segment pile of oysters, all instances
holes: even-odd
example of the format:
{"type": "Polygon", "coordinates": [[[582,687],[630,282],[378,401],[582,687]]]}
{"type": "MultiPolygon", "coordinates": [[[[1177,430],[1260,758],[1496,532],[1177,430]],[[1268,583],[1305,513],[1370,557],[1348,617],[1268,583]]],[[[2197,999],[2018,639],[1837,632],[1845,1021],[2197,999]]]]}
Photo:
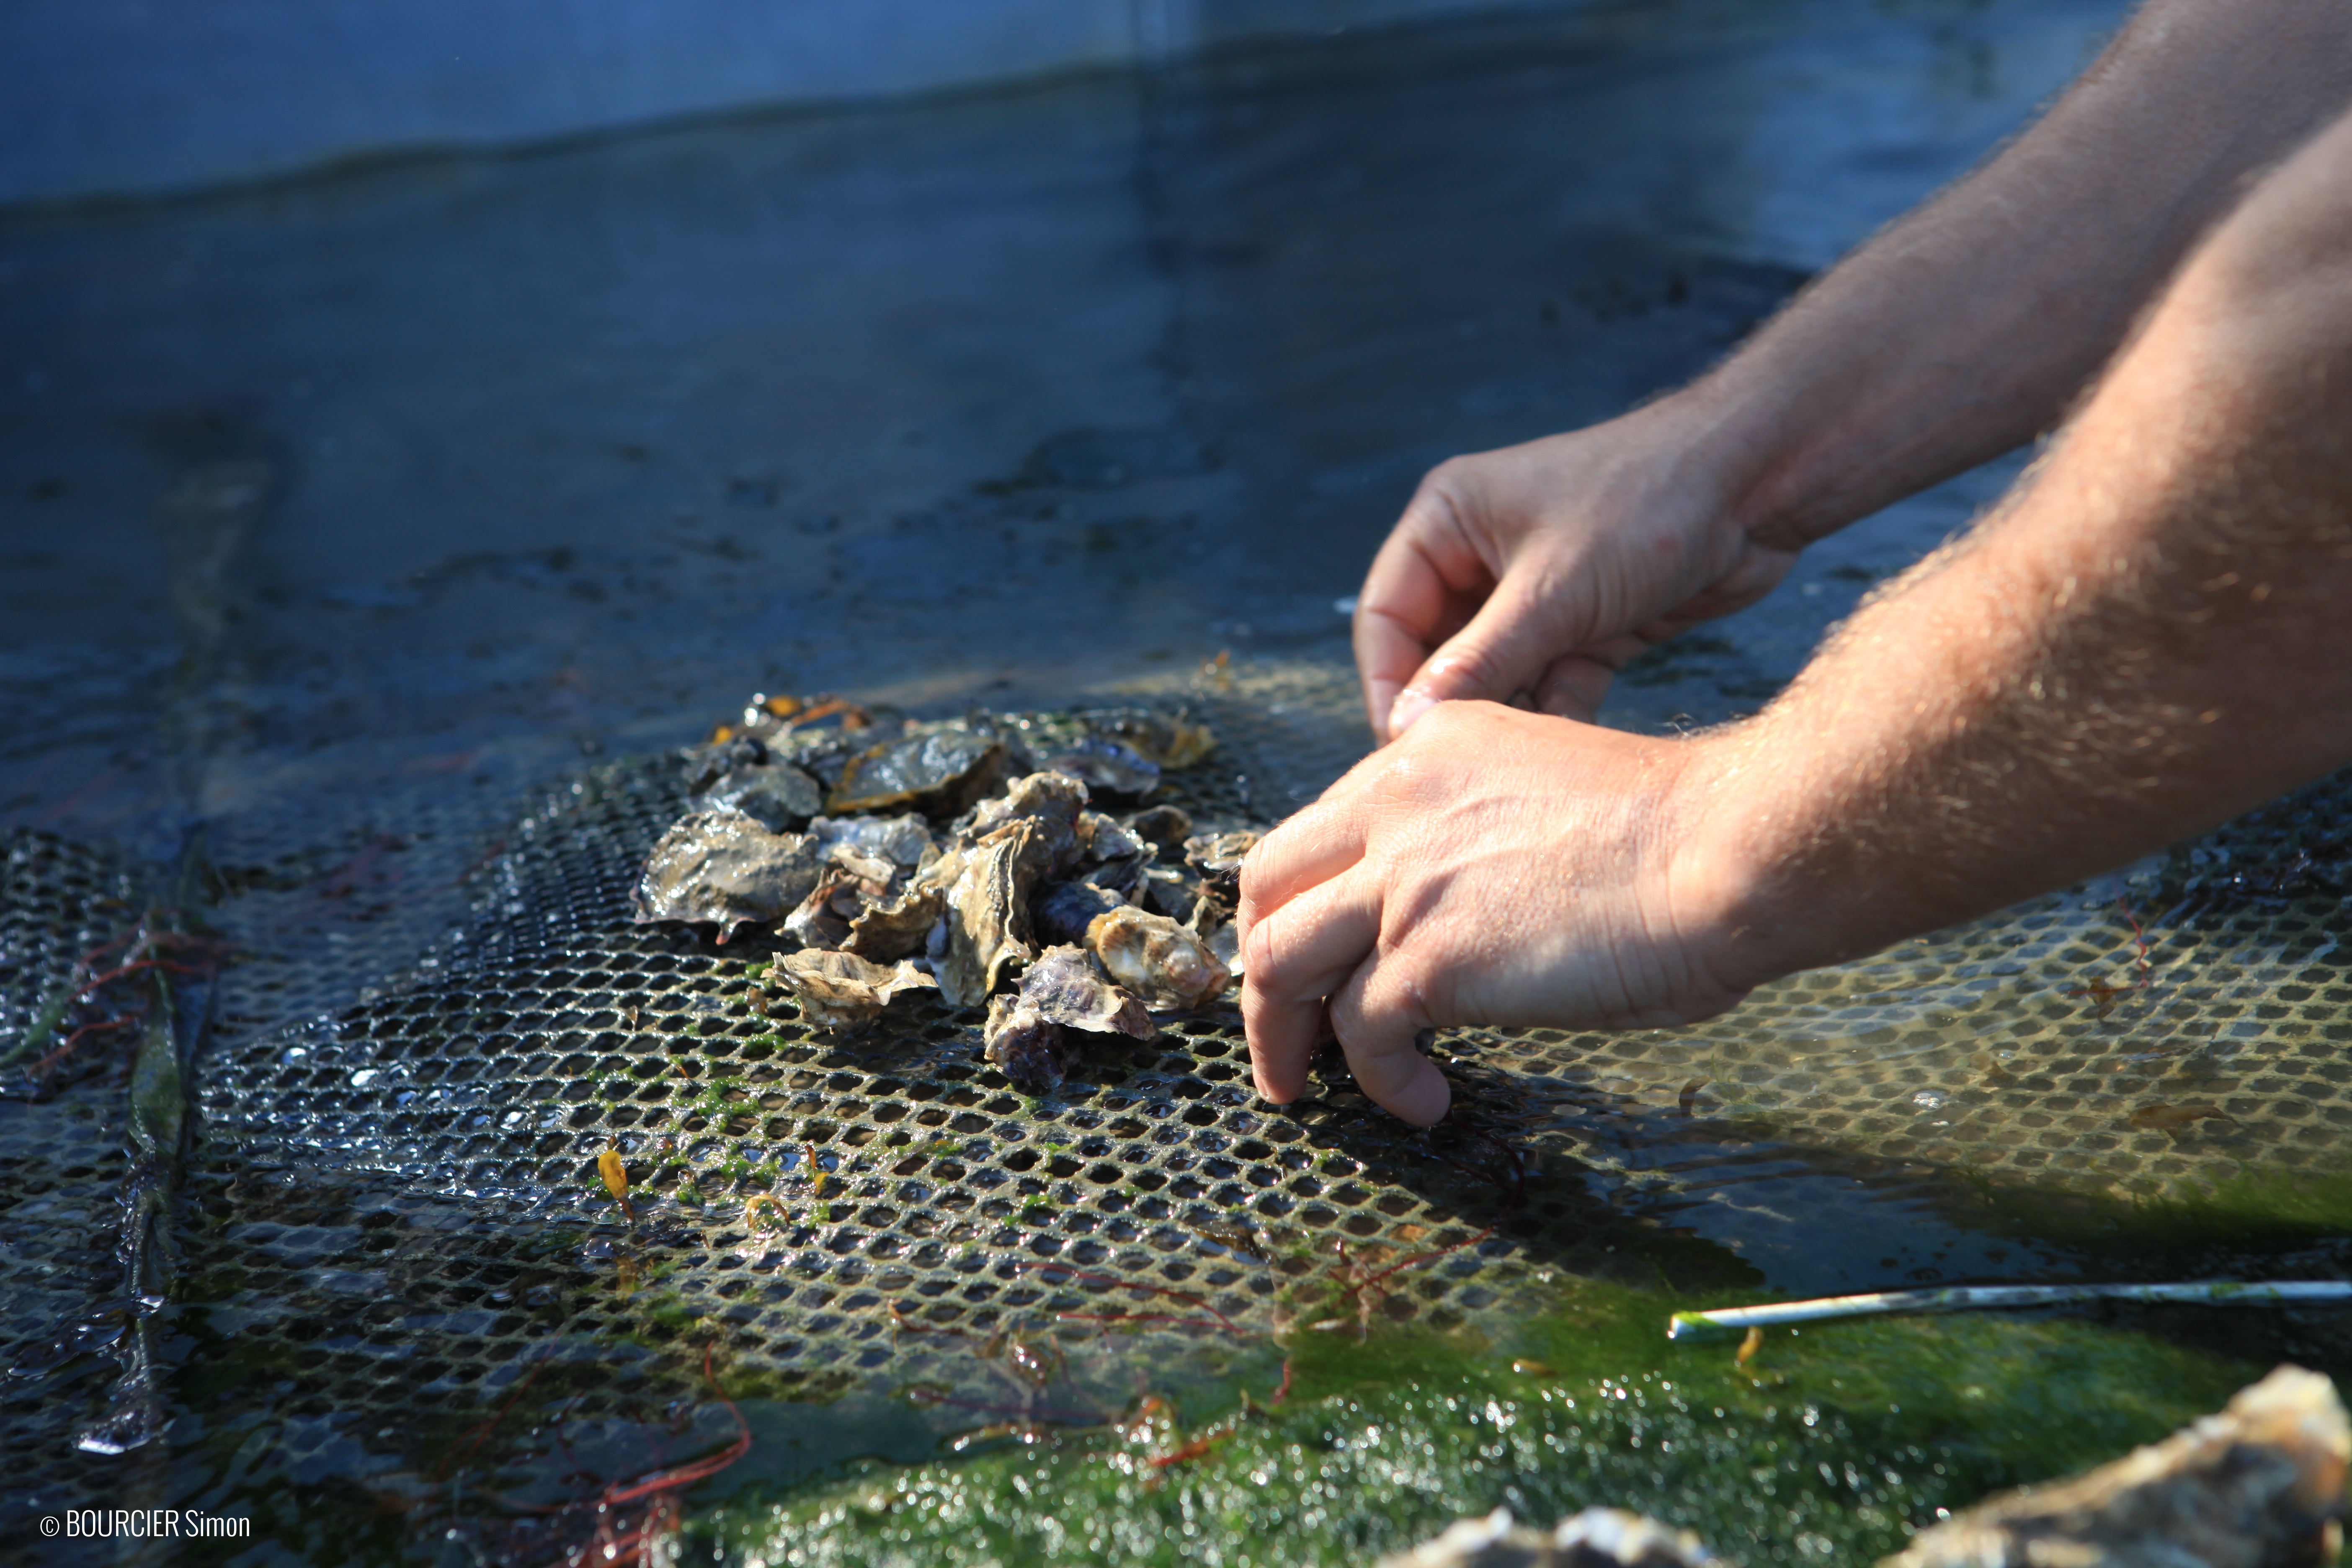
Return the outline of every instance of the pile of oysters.
{"type": "Polygon", "coordinates": [[[1255,832],[1198,833],[1182,809],[1149,801],[1163,773],[1199,763],[1215,746],[1211,731],[1181,715],[1124,708],[1028,719],[987,714],[919,723],[832,700],[761,697],[685,758],[692,808],[653,847],[636,889],[638,920],[715,925],[720,942],[747,927],[769,932],[782,950],[767,969],[809,1023],[842,1034],[866,1027],[899,995],[934,991],[951,1007],[985,1013],[985,1054],[1020,1088],[1042,1095],[1063,1082],[1082,1035],[1155,1036],[1154,1015],[1196,1010],[1223,996],[1235,973],[1233,919],[1241,861],[1255,832]]]}

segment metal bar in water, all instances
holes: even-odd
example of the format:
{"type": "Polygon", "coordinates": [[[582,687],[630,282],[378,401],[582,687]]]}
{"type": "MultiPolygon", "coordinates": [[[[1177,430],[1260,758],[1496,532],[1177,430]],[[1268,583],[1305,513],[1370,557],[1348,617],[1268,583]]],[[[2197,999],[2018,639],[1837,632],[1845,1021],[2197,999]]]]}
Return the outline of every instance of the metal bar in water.
{"type": "Polygon", "coordinates": [[[1756,1328],[1873,1315],[2046,1306],[2099,1300],[2221,1305],[2352,1301],[2352,1281],[2305,1281],[1982,1286],[1881,1292],[1672,1314],[1667,1330],[1669,1340],[1709,1337],[1756,1328]]]}

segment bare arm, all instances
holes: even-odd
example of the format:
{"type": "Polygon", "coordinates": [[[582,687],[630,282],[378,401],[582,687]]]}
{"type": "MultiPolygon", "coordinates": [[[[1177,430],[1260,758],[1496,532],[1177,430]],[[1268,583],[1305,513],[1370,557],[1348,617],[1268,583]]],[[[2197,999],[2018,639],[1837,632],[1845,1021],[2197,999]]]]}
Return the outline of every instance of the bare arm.
{"type": "Polygon", "coordinates": [[[2271,177],[2201,247],[2037,468],[1997,513],[1866,605],[1781,699],[1756,720],[1689,739],[1640,737],[1472,701],[1444,703],[1260,845],[1244,868],[1244,1014],[1260,1089],[1276,1100],[1297,1093],[1323,1000],[1366,1091],[1411,1121],[1433,1121],[1448,1101],[1444,1080],[1412,1047],[1416,1030],[1457,1023],[1654,1027],[1730,1007],[1756,984],[1993,909],[2162,846],[2352,758],[2352,116],[2346,116],[2271,177]]]}
{"type": "Polygon", "coordinates": [[[2112,353],[2190,245],[2235,203],[2246,179],[2285,156],[2352,101],[2352,0],[2154,0],[2042,121],[1979,172],[1882,234],[1810,289],[1727,363],[1689,388],[1611,424],[1444,465],[1427,479],[1374,563],[1360,600],[1356,647],[1374,728],[1386,739],[1436,700],[1528,694],[1543,710],[1589,718],[1617,664],[1695,621],[1738,608],[1769,592],[1803,544],[2048,430],[2112,353]]]}

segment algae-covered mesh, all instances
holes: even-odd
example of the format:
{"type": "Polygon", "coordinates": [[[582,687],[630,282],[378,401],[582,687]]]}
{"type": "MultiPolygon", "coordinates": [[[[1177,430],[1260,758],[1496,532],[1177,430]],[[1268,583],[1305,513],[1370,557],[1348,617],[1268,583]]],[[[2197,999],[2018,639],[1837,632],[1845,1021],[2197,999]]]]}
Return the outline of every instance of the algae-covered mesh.
{"type": "MultiPolygon", "coordinates": [[[[650,847],[686,806],[676,757],[598,763],[516,798],[460,778],[409,777],[377,799],[222,823],[212,846],[214,922],[231,949],[194,1079],[197,1116],[178,1232],[178,1298],[205,1304],[187,1375],[211,1377],[225,1409],[269,1412],[257,1465],[342,1478],[389,1500],[425,1496],[492,1411],[557,1412],[575,1436],[605,1421],[651,1428],[703,1395],[703,1351],[723,1353],[730,1393],[830,1398],[860,1388],[906,1399],[943,1431],[1005,1421],[1099,1423],[1174,1377],[1265,1384],[1281,1331],[1504,1323],[1588,1233],[1596,1168],[1699,1188],[1742,1158],[1838,1162],[1885,1189],[1946,1171],[2120,1195],[2225,1179],[2250,1163],[2325,1161],[2352,1114],[2341,1050],[2352,990],[2334,954],[2352,792],[2334,781],[2123,877],[1765,991],[1733,1015],[1692,1029],[1618,1036],[1466,1029],[1438,1041],[1461,1109],[1433,1132],[1406,1130],[1358,1096],[1335,1061],[1296,1108],[1258,1102],[1231,1003],[1176,1018],[1156,1042],[1089,1045],[1058,1090],[1033,1100],[982,1058],[980,1019],[905,998],[854,1039],[810,1028],[759,974],[774,944],[633,922],[629,893],[650,847]]],[[[10,1271],[10,1457],[55,1498],[110,1486],[60,1441],[101,1395],[102,1378],[45,1379],[37,1344],[103,1316],[118,1131],[75,1094],[13,1105],[7,1245],[47,1271],[10,1271]]],[[[1273,671],[1181,700],[1218,734],[1217,751],[1160,786],[1206,830],[1268,825],[1310,797],[1362,748],[1350,683],[1334,673],[1273,671]]],[[[70,845],[26,834],[10,840],[0,1045],[20,1038],[77,944],[96,945],[138,909],[124,872],[70,845]]]]}

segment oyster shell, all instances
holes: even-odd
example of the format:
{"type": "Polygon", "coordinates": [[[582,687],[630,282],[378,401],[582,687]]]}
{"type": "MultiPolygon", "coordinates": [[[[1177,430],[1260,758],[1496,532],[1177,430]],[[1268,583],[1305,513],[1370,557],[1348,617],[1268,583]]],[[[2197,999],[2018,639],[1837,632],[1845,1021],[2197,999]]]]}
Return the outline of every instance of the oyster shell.
{"type": "Polygon", "coordinates": [[[984,1055],[1017,1087],[1033,1095],[1043,1096],[1062,1085],[1075,1055],[1060,1026],[1044,1017],[1012,995],[998,995],[990,1000],[988,1018],[983,1029],[984,1055]]]}
{"type": "Polygon", "coordinates": [[[1091,788],[1108,794],[1135,797],[1148,793],[1160,783],[1161,768],[1121,742],[1090,736],[1044,759],[1043,767],[1077,778],[1091,788]]]}
{"type": "Polygon", "coordinates": [[[1077,828],[1085,860],[1097,864],[1134,859],[1149,853],[1150,846],[1115,819],[1097,812],[1088,811],[1080,815],[1077,828]]]}
{"type": "Polygon", "coordinates": [[[678,921],[718,923],[722,938],[740,924],[780,921],[811,894],[824,868],[814,842],[805,836],[776,833],[752,816],[730,810],[694,812],[672,826],[649,854],[636,889],[638,921],[678,921]]]}
{"type": "Polygon", "coordinates": [[[1033,929],[1038,941],[1053,943],[1083,943],[1087,930],[1097,916],[1125,905],[1124,898],[1088,882],[1065,882],[1049,883],[1035,898],[1032,906],[1033,929]]]}
{"type": "Polygon", "coordinates": [[[1122,1034],[1139,1039],[1150,1039],[1159,1032],[1138,998],[1114,984],[1091,954],[1076,945],[1051,947],[1024,973],[1017,996],[1020,1005],[1063,1027],[1094,1033],[1122,1034]]]}
{"type": "Polygon", "coordinates": [[[992,733],[962,726],[941,726],[871,747],[849,760],[827,803],[828,811],[838,814],[913,809],[939,817],[952,816],[990,793],[1002,778],[1006,754],[1003,741],[992,733]]]}
{"type": "Polygon", "coordinates": [[[1964,1568],[2000,1563],[2167,1564],[2186,1568],[2267,1568],[2322,1562],[2321,1539],[2345,1514],[2344,1489],[2352,1453],[2352,1427],[2329,1378],[2284,1364],[2232,1398],[2224,1411],[2075,1479],[1996,1496],[1918,1535],[1881,1568],[1964,1568]]]}
{"type": "Polygon", "coordinates": [[[1213,731],[1181,713],[1171,715],[1140,709],[1098,710],[1075,715],[1094,736],[1125,744],[1139,756],[1164,770],[1181,769],[1195,764],[1213,752],[1217,743],[1213,731]]]}
{"type": "Polygon", "coordinates": [[[936,886],[919,885],[907,888],[892,900],[869,903],[850,922],[844,950],[877,962],[907,958],[924,950],[929,934],[947,909],[947,891],[936,886]]]}
{"type": "Polygon", "coordinates": [[[1185,861],[1201,871],[1204,882],[1213,882],[1225,889],[1237,887],[1240,868],[1247,854],[1264,836],[1256,830],[1237,830],[1211,836],[1196,836],[1184,840],[1185,861]]]}
{"type": "Polygon", "coordinates": [[[1031,960],[1029,903],[1046,859],[1046,832],[1034,818],[1021,817],[1005,824],[963,852],[961,870],[947,899],[948,943],[945,957],[938,971],[941,991],[952,1005],[977,1008],[996,987],[1008,969],[1031,960]]]}
{"type": "Polygon", "coordinates": [[[940,851],[939,844],[923,816],[909,813],[889,817],[866,816],[842,818],[817,816],[809,823],[808,833],[828,852],[844,844],[867,856],[889,860],[900,868],[914,869],[925,865],[940,851]]]}
{"type": "Polygon", "coordinates": [[[1129,906],[1098,915],[1087,931],[1086,945],[1113,979],[1156,1010],[1190,1010],[1221,996],[1230,984],[1231,974],[1194,932],[1172,920],[1129,906]]]}
{"type": "Polygon", "coordinates": [[[896,996],[911,991],[936,989],[936,981],[909,961],[884,966],[846,952],[814,950],[783,955],[772,963],[770,974],[792,991],[805,1021],[824,1028],[845,1033],[870,1024],[896,996]]]}
{"type": "Polygon", "coordinates": [[[1136,813],[1126,820],[1129,831],[1160,854],[1172,856],[1181,850],[1185,841],[1193,835],[1191,816],[1180,807],[1164,805],[1136,813]]]}
{"type": "Polygon", "coordinates": [[[1089,796],[1085,783],[1066,773],[1046,771],[1030,773],[1013,781],[1005,795],[982,801],[972,812],[964,834],[977,840],[1016,819],[1031,819],[1041,829],[1040,850],[1047,858],[1049,871],[1064,870],[1076,864],[1084,847],[1079,826],[1089,796]]]}

